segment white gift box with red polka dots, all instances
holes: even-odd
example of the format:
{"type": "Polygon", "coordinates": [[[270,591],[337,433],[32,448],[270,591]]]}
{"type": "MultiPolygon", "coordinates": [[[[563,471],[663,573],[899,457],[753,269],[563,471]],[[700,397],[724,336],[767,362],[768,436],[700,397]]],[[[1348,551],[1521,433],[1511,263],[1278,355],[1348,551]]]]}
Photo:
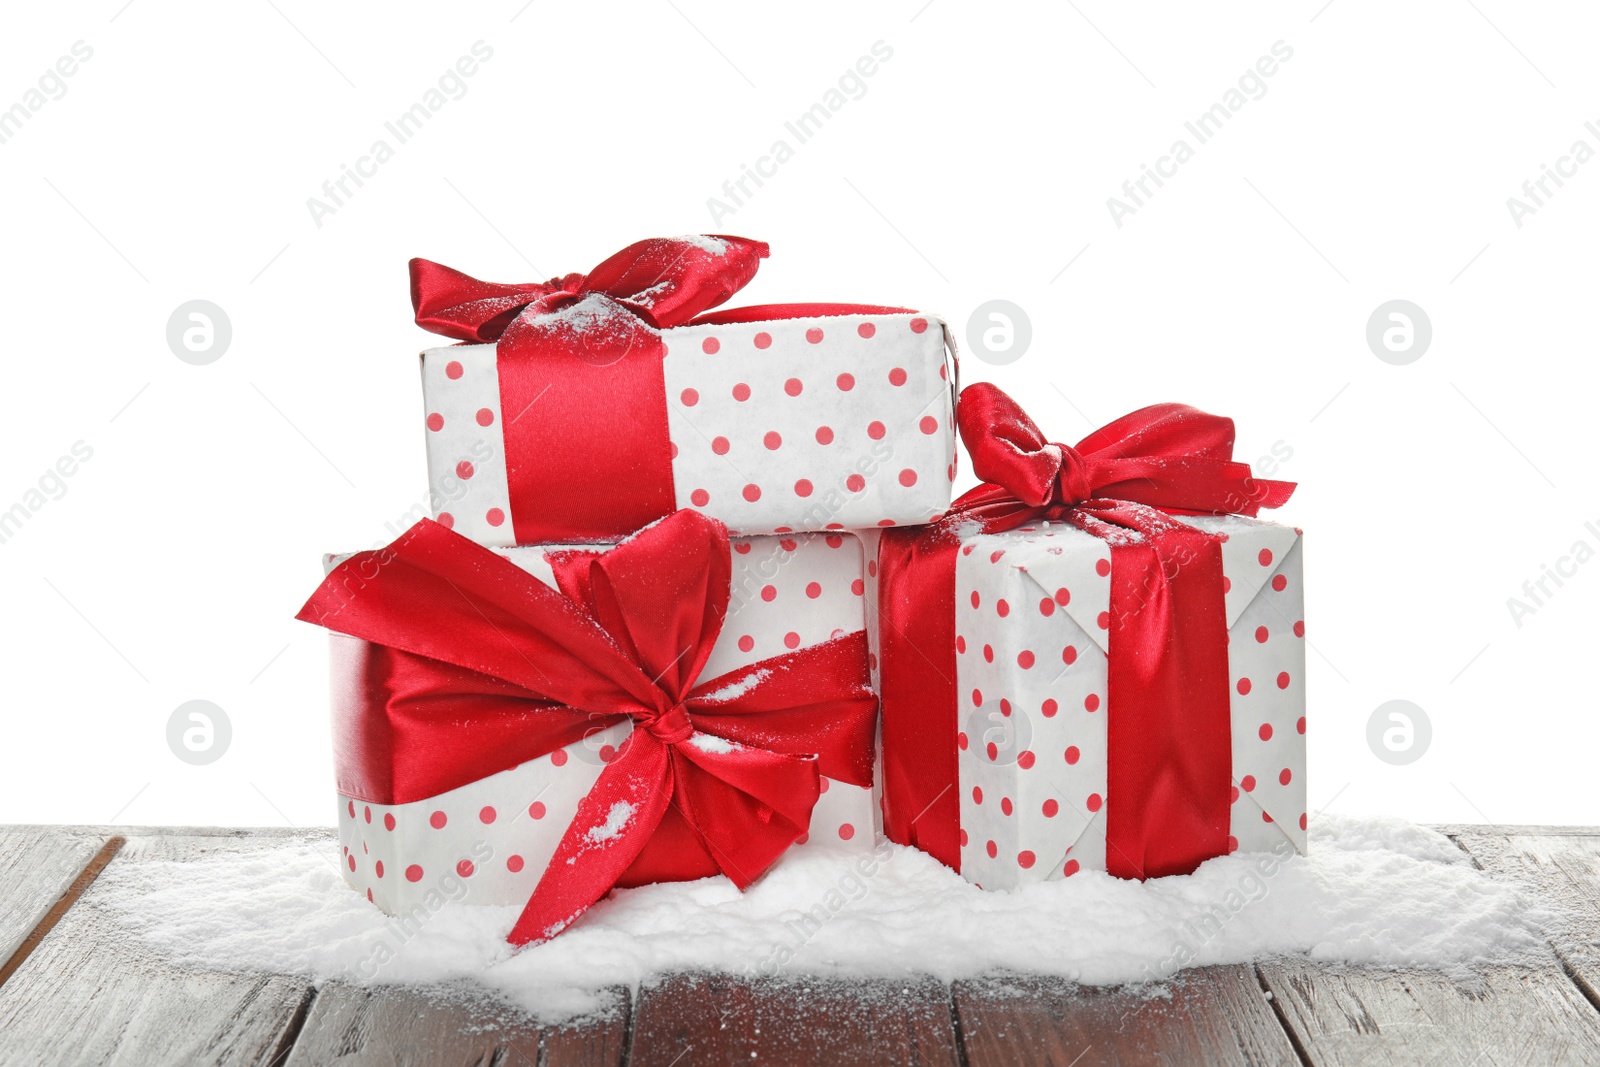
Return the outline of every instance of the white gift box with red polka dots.
{"type": "MultiPolygon", "coordinates": [[[[694,508],[723,521],[735,534],[838,530],[924,523],[948,508],[955,471],[954,348],[944,323],[930,315],[886,313],[812,317],[663,329],[668,436],[676,508],[694,508]]],[[[516,543],[503,437],[526,415],[528,432],[557,406],[507,414],[501,410],[496,345],[432,348],[422,353],[428,467],[435,518],[483,545],[502,546],[516,543]]],[[[592,434],[596,428],[573,426],[572,434],[592,434]]]]}
{"type": "MultiPolygon", "coordinates": [[[[432,910],[445,900],[488,905],[526,904],[578,805],[632,726],[623,722],[536,759],[427,799],[387,806],[340,794],[338,820],[345,880],[390,914],[411,911],[419,904],[432,910]]],[[[756,662],[864,629],[865,611],[861,543],[853,536],[834,534],[734,538],[730,605],[725,623],[700,677],[711,678],[756,662]]],[[[813,811],[810,832],[797,847],[871,850],[881,822],[873,789],[823,778],[824,791],[813,811]]],[[[498,552],[551,587],[556,583],[544,547],[499,548],[498,552]]],[[[335,655],[334,668],[356,669],[360,655],[335,655]]],[[[334,641],[360,644],[359,639],[334,633],[334,641]]]]}
{"type": "MultiPolygon", "coordinates": [[[[1117,799],[1107,795],[1107,705],[1110,568],[1108,543],[1072,526],[1051,523],[1012,532],[964,538],[956,567],[957,683],[964,702],[958,746],[962,875],[990,890],[1009,888],[1106,867],[1106,812],[1117,799]]],[[[1296,528],[1242,517],[1181,517],[1198,528],[1227,535],[1222,549],[1231,700],[1233,797],[1229,846],[1243,851],[1306,850],[1305,658],[1301,538],[1296,528]]]]}

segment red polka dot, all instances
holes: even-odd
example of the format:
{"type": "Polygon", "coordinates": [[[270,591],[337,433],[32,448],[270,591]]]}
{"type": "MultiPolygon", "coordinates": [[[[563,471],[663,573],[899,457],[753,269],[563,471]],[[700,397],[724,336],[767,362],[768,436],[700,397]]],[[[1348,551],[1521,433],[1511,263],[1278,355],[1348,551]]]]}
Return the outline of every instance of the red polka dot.
{"type": "Polygon", "coordinates": [[[486,427],[492,424],[495,416],[492,409],[486,407],[479,409],[475,416],[477,423],[481,426],[486,427]]]}
{"type": "Polygon", "coordinates": [[[1078,860],[1068,860],[1064,866],[1063,870],[1064,876],[1069,877],[1075,874],[1081,869],[1078,860]]]}
{"type": "Polygon", "coordinates": [[[702,488],[697,488],[690,493],[690,503],[696,507],[705,507],[709,502],[709,493],[702,488]]]}
{"type": "Polygon", "coordinates": [[[854,596],[864,596],[864,581],[860,578],[852,580],[851,591],[854,596]]]}
{"type": "Polygon", "coordinates": [[[670,458],[675,460],[679,454],[679,447],[676,442],[669,441],[669,446],[670,458]]]}
{"type": "Polygon", "coordinates": [[[972,692],[972,703],[976,706],[981,706],[983,702],[983,699],[981,690],[975,688],[972,692]]]}
{"type": "Polygon", "coordinates": [[[463,365],[458,361],[451,361],[446,364],[445,372],[448,378],[455,380],[459,379],[463,376],[464,370],[463,365]]]}
{"type": "Polygon", "coordinates": [[[370,806],[364,806],[364,817],[366,823],[370,824],[372,820],[372,812],[370,806]]]}
{"type": "Polygon", "coordinates": [[[473,464],[469,461],[464,460],[459,462],[455,470],[458,477],[465,480],[471,479],[474,475],[475,471],[473,464]]]}
{"type": "Polygon", "coordinates": [[[1053,718],[1057,713],[1059,707],[1055,699],[1051,698],[1044,701],[1041,707],[1041,713],[1046,718],[1053,718]]]}
{"type": "Polygon", "coordinates": [[[1048,818],[1053,818],[1059,813],[1059,803],[1053,798],[1049,798],[1044,801],[1042,805],[1042,814],[1048,818]]]}
{"type": "Polygon", "coordinates": [[[782,437],[777,431],[768,431],[763,438],[763,444],[769,450],[776,450],[780,448],[782,444],[782,437]]]}
{"type": "Polygon", "coordinates": [[[822,329],[813,327],[806,331],[806,338],[809,343],[816,344],[820,343],[823,339],[824,334],[822,329]]]}
{"type": "Polygon", "coordinates": [[[1019,866],[1024,869],[1030,868],[1035,864],[1036,860],[1035,854],[1031,851],[1024,850],[1018,854],[1017,861],[1019,866]]]}
{"type": "Polygon", "coordinates": [[[1029,650],[1024,650],[1018,653],[1017,660],[1018,666],[1024,669],[1029,669],[1034,665],[1035,659],[1034,653],[1029,650]]]}
{"type": "Polygon", "coordinates": [[[1306,731],[1306,718],[1303,716],[1297,720],[1297,732],[1303,735],[1306,731]]]}
{"type": "Polygon", "coordinates": [[[1069,765],[1074,765],[1079,761],[1081,753],[1077,746],[1069,746],[1064,752],[1065,762],[1069,765]]]}
{"type": "Polygon", "coordinates": [[[347,856],[347,862],[349,870],[353,873],[356,869],[356,861],[354,855],[351,854],[347,856]]]}
{"type": "Polygon", "coordinates": [[[734,551],[740,554],[749,554],[752,547],[749,542],[737,542],[732,545],[734,551]]]}
{"type": "Polygon", "coordinates": [[[963,751],[967,750],[969,746],[969,740],[965,732],[958,732],[957,740],[958,748],[963,751]]]}
{"type": "Polygon", "coordinates": [[[454,516],[447,512],[442,512],[437,516],[436,521],[447,529],[453,528],[454,522],[454,516]]]}
{"type": "Polygon", "coordinates": [[[981,600],[979,592],[977,590],[973,590],[970,595],[970,600],[971,606],[975,609],[979,608],[981,600]]]}
{"type": "Polygon", "coordinates": [[[875,334],[875,325],[869,322],[863,322],[857,326],[858,335],[863,338],[872,338],[875,334]]]}
{"type": "Polygon", "coordinates": [[[849,841],[855,836],[855,829],[852,824],[844,823],[838,829],[838,835],[841,840],[849,841]]]}
{"type": "Polygon", "coordinates": [[[438,413],[430,413],[427,417],[427,426],[430,431],[436,432],[442,429],[444,425],[444,420],[442,415],[438,413]]]}
{"type": "Polygon", "coordinates": [[[860,492],[865,489],[866,483],[864,477],[859,474],[851,474],[846,480],[846,488],[852,492],[860,492]]]}
{"type": "Polygon", "coordinates": [[[456,870],[458,875],[463,878],[471,877],[475,871],[475,866],[470,860],[462,859],[456,866],[456,870]]]}
{"type": "Polygon", "coordinates": [[[1084,804],[1089,812],[1098,812],[1102,806],[1103,802],[1103,798],[1097,793],[1091,793],[1084,804]]]}
{"type": "Polygon", "coordinates": [[[1073,664],[1078,656],[1075,647],[1068,645],[1063,650],[1062,657],[1064,664],[1069,665],[1073,664]]]}
{"type": "Polygon", "coordinates": [[[498,527],[504,524],[506,516],[503,510],[499,508],[490,508],[485,515],[485,520],[491,527],[498,527]]]}
{"type": "Polygon", "coordinates": [[[1230,834],[1227,839],[1227,851],[1230,855],[1238,850],[1238,842],[1236,837],[1230,834]]]}
{"type": "Polygon", "coordinates": [[[1287,585],[1287,579],[1285,575],[1281,574],[1277,574],[1272,578],[1271,585],[1274,591],[1283,591],[1287,585]]]}
{"type": "Polygon", "coordinates": [[[784,387],[786,394],[792,397],[796,397],[800,395],[803,390],[803,385],[800,379],[796,378],[789,378],[785,383],[784,387]]]}
{"type": "Polygon", "coordinates": [[[559,768],[565,765],[568,761],[568,753],[563,749],[558,749],[550,753],[550,758],[552,765],[559,768]]]}
{"type": "Polygon", "coordinates": [[[964,654],[966,651],[966,642],[964,636],[957,634],[955,643],[958,653],[964,654]]]}
{"type": "Polygon", "coordinates": [[[764,331],[756,333],[754,340],[755,347],[764,350],[770,347],[772,343],[772,336],[768,333],[764,331]]]}
{"type": "Polygon", "coordinates": [[[815,599],[821,596],[822,588],[820,583],[814,581],[807,584],[805,592],[808,598],[815,599]]]}
{"type": "Polygon", "coordinates": [[[867,433],[869,437],[874,440],[880,440],[884,438],[886,434],[886,428],[884,423],[875,420],[867,425],[867,433]]]}
{"type": "Polygon", "coordinates": [[[843,543],[843,537],[835,534],[827,534],[825,537],[825,542],[829,548],[839,548],[843,543]]]}
{"type": "Polygon", "coordinates": [[[978,805],[982,804],[983,795],[981,787],[975,787],[972,790],[972,795],[974,803],[978,805]]]}
{"type": "Polygon", "coordinates": [[[1293,631],[1296,637],[1304,638],[1304,625],[1303,621],[1296,621],[1293,626],[1293,631]]]}
{"type": "Polygon", "coordinates": [[[396,820],[392,813],[385,813],[383,821],[386,830],[393,831],[396,825],[396,820]]]}
{"type": "Polygon", "coordinates": [[[916,470],[907,468],[902,470],[898,475],[898,479],[901,485],[906,487],[910,487],[916,484],[918,477],[916,470]]]}
{"type": "Polygon", "coordinates": [[[896,367],[891,369],[888,375],[888,379],[891,385],[898,387],[904,385],[907,380],[907,372],[902,368],[896,367]]]}
{"type": "Polygon", "coordinates": [[[808,497],[813,493],[814,487],[811,481],[807,479],[799,479],[794,486],[794,491],[796,495],[803,498],[808,497]]]}
{"type": "Polygon", "coordinates": [[[1273,734],[1272,726],[1268,723],[1263,723],[1258,730],[1258,734],[1261,740],[1268,741],[1272,738],[1273,734]]]}
{"type": "Polygon", "coordinates": [[[821,426],[816,430],[815,437],[819,444],[826,445],[832,443],[834,438],[834,434],[831,428],[827,426],[821,426]]]}
{"type": "Polygon", "coordinates": [[[1267,811],[1262,811],[1262,821],[1265,823],[1271,823],[1274,821],[1271,815],[1267,811]]]}
{"type": "Polygon", "coordinates": [[[1237,692],[1242,695],[1246,695],[1250,693],[1252,687],[1250,679],[1248,677],[1239,679],[1236,686],[1237,692]]]}
{"type": "Polygon", "coordinates": [[[1047,617],[1053,615],[1056,608],[1056,604],[1053,598],[1047,597],[1041,600],[1039,604],[1039,610],[1042,615],[1047,617]]]}
{"type": "Polygon", "coordinates": [[[999,617],[1004,618],[1008,616],[1010,610],[1008,602],[1003,599],[999,599],[996,604],[996,611],[999,617]]]}
{"type": "Polygon", "coordinates": [[[1229,593],[1231,590],[1231,580],[1228,576],[1224,575],[1223,580],[1223,590],[1225,594],[1229,593]]]}
{"type": "Polygon", "coordinates": [[[1269,637],[1269,632],[1267,626],[1258,626],[1254,633],[1255,639],[1258,643],[1265,643],[1269,637]]]}
{"type": "Polygon", "coordinates": [[[1245,775],[1240,781],[1239,785],[1242,790],[1247,793],[1253,792],[1256,784],[1256,779],[1251,775],[1245,775]]]}
{"type": "Polygon", "coordinates": [[[999,702],[1000,711],[1003,716],[1010,717],[1012,709],[1009,700],[1005,698],[1001,698],[999,702]]]}
{"type": "Polygon", "coordinates": [[[714,354],[718,352],[720,348],[720,343],[716,337],[707,337],[702,342],[702,351],[707,354],[714,354]]]}
{"type": "Polygon", "coordinates": [[[1242,793],[1238,786],[1235,785],[1230,787],[1230,804],[1237,803],[1242,793]]]}
{"type": "Polygon", "coordinates": [[[913,333],[921,334],[926,331],[928,324],[925,318],[917,317],[910,320],[910,327],[913,333]]]}
{"type": "Polygon", "coordinates": [[[747,401],[751,395],[751,390],[749,385],[741,382],[736,384],[732,389],[732,395],[735,400],[741,402],[747,401]]]}
{"type": "Polygon", "coordinates": [[[1100,612],[1097,617],[1097,624],[1100,629],[1109,629],[1109,612],[1100,612]]]}
{"type": "Polygon", "coordinates": [[[998,759],[998,748],[996,743],[991,742],[986,745],[986,751],[988,759],[992,762],[998,759]]]}
{"type": "Polygon", "coordinates": [[[1292,779],[1292,771],[1288,768],[1284,768],[1280,771],[1279,780],[1281,785],[1285,786],[1289,785],[1292,779]]]}
{"type": "Polygon", "coordinates": [[[1280,672],[1277,677],[1276,682],[1279,689],[1286,689],[1289,687],[1291,680],[1288,672],[1280,672]]]}
{"type": "Polygon", "coordinates": [[[1084,702],[1085,710],[1092,713],[1098,711],[1100,704],[1100,698],[1097,694],[1091,693],[1086,696],[1084,702]]]}
{"type": "Polygon", "coordinates": [[[841,373],[836,379],[836,386],[842,391],[849,391],[853,389],[856,381],[851,373],[841,373]]]}
{"type": "Polygon", "coordinates": [[[1029,770],[1035,765],[1036,757],[1032,751],[1025,750],[1018,754],[1017,764],[1023,770],[1029,770]]]}
{"type": "Polygon", "coordinates": [[[424,873],[421,865],[413,864],[406,867],[405,876],[408,881],[414,883],[421,880],[424,873]]]}
{"type": "Polygon", "coordinates": [[[1273,560],[1273,555],[1270,549],[1266,548],[1262,548],[1258,554],[1258,560],[1261,566],[1270,566],[1273,560]]]}
{"type": "Polygon", "coordinates": [[[750,635],[743,635],[739,637],[737,644],[740,651],[748,653],[754,648],[754,638],[750,635]]]}
{"type": "Polygon", "coordinates": [[[523,870],[525,863],[523,857],[514,854],[508,857],[506,865],[508,870],[513,874],[518,873],[523,870]]]}
{"type": "Polygon", "coordinates": [[[1111,565],[1109,560],[1105,559],[1101,559],[1096,562],[1095,568],[1097,574],[1103,577],[1109,575],[1111,570],[1111,565]]]}
{"type": "Polygon", "coordinates": [[[939,421],[932,415],[922,417],[919,423],[919,428],[922,433],[926,435],[933,435],[939,430],[939,421]]]}
{"type": "Polygon", "coordinates": [[[441,811],[436,810],[430,816],[429,822],[432,827],[436,829],[442,829],[447,823],[447,816],[441,811]]]}
{"type": "Polygon", "coordinates": [[[986,844],[986,852],[991,859],[997,857],[998,852],[997,843],[990,839],[986,844]]]}
{"type": "Polygon", "coordinates": [[[792,650],[797,648],[800,643],[800,637],[798,633],[790,631],[783,637],[783,642],[786,647],[792,650]]]}
{"type": "Polygon", "coordinates": [[[480,821],[485,824],[493,824],[498,816],[495,808],[491,806],[485,806],[480,810],[479,815],[480,821]]]}
{"type": "Polygon", "coordinates": [[[375,874],[380,879],[384,877],[384,870],[385,870],[383,862],[380,860],[375,862],[375,874]]]}
{"type": "Polygon", "coordinates": [[[761,488],[757,485],[752,483],[746,485],[742,491],[743,498],[748,502],[755,502],[759,500],[761,496],[761,488]]]}
{"type": "Polygon", "coordinates": [[[536,820],[543,818],[547,811],[546,806],[543,802],[535,801],[530,804],[528,809],[530,817],[536,820]]]}
{"type": "Polygon", "coordinates": [[[730,441],[726,437],[718,436],[712,440],[711,445],[712,451],[717,455],[725,455],[730,451],[731,445],[730,441]]]}
{"type": "Polygon", "coordinates": [[[959,834],[959,843],[964,849],[968,843],[968,834],[966,830],[961,830],[959,834]]]}
{"type": "Polygon", "coordinates": [[[599,756],[602,762],[608,764],[614,760],[618,754],[617,748],[609,744],[603,745],[599,751],[599,756]]]}
{"type": "Polygon", "coordinates": [[[1307,814],[1301,813],[1299,820],[1299,826],[1302,831],[1307,830],[1307,814]]]}
{"type": "Polygon", "coordinates": [[[680,398],[683,405],[687,407],[693,407],[698,403],[699,397],[697,390],[690,388],[686,388],[681,393],[680,398]]]}

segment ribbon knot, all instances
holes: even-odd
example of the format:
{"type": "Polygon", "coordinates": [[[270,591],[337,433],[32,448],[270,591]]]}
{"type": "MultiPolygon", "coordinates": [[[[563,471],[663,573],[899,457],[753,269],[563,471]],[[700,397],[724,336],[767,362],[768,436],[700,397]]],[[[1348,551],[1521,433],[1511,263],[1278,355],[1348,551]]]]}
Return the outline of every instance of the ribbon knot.
{"type": "Polygon", "coordinates": [[[677,745],[687,740],[696,732],[683,703],[679,702],[663,713],[643,721],[642,726],[652,737],[666,745],[677,745]]]}
{"type": "Polygon", "coordinates": [[[1091,498],[1094,492],[1087,463],[1077,449],[1065,444],[1053,444],[1054,448],[1059,449],[1061,457],[1061,468],[1055,480],[1055,503],[1070,508],[1091,498]]]}

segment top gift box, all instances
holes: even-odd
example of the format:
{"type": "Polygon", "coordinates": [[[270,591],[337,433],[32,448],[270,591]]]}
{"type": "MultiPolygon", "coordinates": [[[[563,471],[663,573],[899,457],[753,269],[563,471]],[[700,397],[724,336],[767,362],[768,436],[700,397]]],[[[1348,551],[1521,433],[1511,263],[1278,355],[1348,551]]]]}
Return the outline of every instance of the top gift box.
{"type": "Polygon", "coordinates": [[[940,318],[906,309],[852,304],[783,304],[708,312],[746,285],[769,250],[764,243],[726,235],[643,240],[612,256],[591,271],[532,284],[489,284],[423,259],[411,261],[412,294],[418,325],[466,343],[422,352],[431,506],[438,521],[485,545],[594,541],[629,533],[681,508],[695,508],[742,534],[872,528],[924,523],[947,509],[955,472],[954,347],[940,318]]]}

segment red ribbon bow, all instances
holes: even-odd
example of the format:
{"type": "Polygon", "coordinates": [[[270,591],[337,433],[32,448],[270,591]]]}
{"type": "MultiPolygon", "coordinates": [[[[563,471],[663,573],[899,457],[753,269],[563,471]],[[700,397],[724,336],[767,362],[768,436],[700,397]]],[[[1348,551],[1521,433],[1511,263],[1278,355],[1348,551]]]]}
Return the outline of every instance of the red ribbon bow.
{"type": "Polygon", "coordinates": [[[705,680],[700,677],[728,611],[731,559],[725,527],[697,513],[681,510],[605,553],[570,551],[552,557],[560,591],[550,588],[505,558],[430,521],[419,522],[385,549],[355,555],[333,570],[296,617],[363,640],[354,690],[334,695],[342,791],[379,803],[407,803],[504,770],[627,719],[636,726],[585,797],[508,940],[520,945],[554,937],[614,886],[726,874],[743,890],[808,829],[821,775],[870,786],[876,699],[870,690],[864,632],[847,635],[705,680]]]}
{"type": "Polygon", "coordinates": [[[1233,421],[1181,404],[1158,404],[1127,414],[1072,446],[1049,442],[1016,401],[990,383],[975,383],[961,393],[957,424],[982,484],[956,501],[946,517],[925,530],[885,530],[879,553],[885,831],[892,840],[913,845],[960,869],[959,829],[954,583],[958,547],[964,534],[1005,532],[1035,521],[1066,521],[1111,544],[1106,822],[1107,868],[1115,875],[1140,878],[1187,871],[1227,848],[1231,777],[1230,713],[1220,539],[1170,518],[1168,513],[1253,515],[1288,501],[1295,484],[1254,478],[1248,465],[1233,460],[1233,421]]]}

